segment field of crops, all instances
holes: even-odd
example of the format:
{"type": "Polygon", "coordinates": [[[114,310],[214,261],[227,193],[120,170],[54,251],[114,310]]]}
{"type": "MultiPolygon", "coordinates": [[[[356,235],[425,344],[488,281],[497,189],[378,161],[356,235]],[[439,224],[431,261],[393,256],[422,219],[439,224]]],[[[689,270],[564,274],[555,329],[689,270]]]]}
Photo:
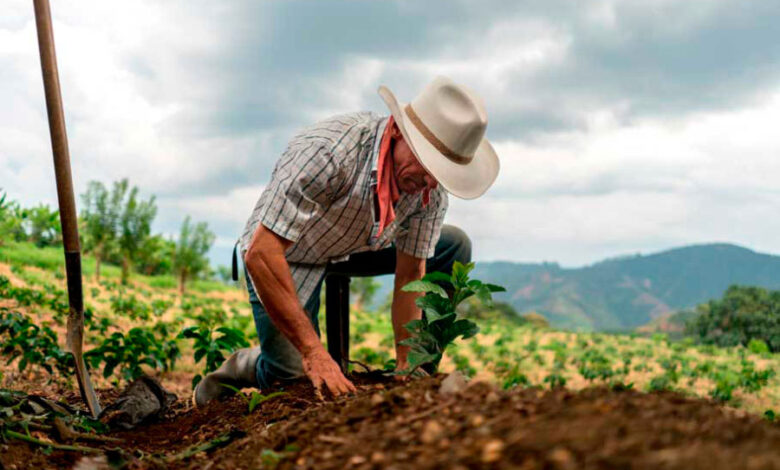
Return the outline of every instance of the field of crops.
{"type": "MultiPolygon", "coordinates": [[[[780,378],[773,372],[780,369],[780,355],[768,353],[760,342],[745,348],[724,348],[696,345],[690,340],[671,342],[659,333],[650,338],[625,335],[571,333],[515,323],[495,312],[485,312],[476,320],[482,330],[476,337],[450,345],[441,367],[443,372],[457,369],[471,377],[498,382],[503,388],[537,386],[547,388],[562,386],[575,389],[601,384],[618,384],[644,391],[671,390],[713,399],[757,413],[780,409],[780,378]]],[[[119,385],[120,379],[133,379],[143,370],[160,373],[176,392],[187,393],[193,377],[215,368],[230,349],[257,342],[245,291],[216,282],[197,282],[189,295],[179,296],[174,278],[135,276],[128,286],[118,284],[118,271],[105,270],[104,279],[96,284],[91,278],[86,260],[85,289],[88,317],[85,351],[92,367],[103,372],[105,384],[119,385]]],[[[59,249],[39,250],[18,244],[0,248],[0,294],[4,328],[29,331],[30,337],[16,337],[25,346],[14,349],[6,340],[1,385],[19,389],[41,383],[37,378],[50,379],[53,386],[67,379],[55,369],[68,370],[68,356],[62,352],[67,305],[59,249]],[[8,364],[10,351],[26,352],[8,364]],[[27,321],[42,328],[25,327],[27,321]]],[[[392,357],[392,330],[388,312],[351,312],[351,358],[373,368],[383,368],[392,357]]]]}
{"type": "MultiPolygon", "coordinates": [[[[691,340],[671,342],[662,334],[644,338],[634,335],[586,334],[557,331],[531,322],[508,318],[499,311],[471,306],[468,310],[481,330],[475,337],[448,346],[440,370],[445,373],[457,370],[476,381],[487,381],[510,393],[500,400],[521,400],[523,390],[552,390],[553,395],[529,395],[531,400],[557,400],[555,393],[601,386],[603,390],[654,392],[675,391],[688,396],[706,398],[771,422],[780,408],[780,355],[768,353],[766,345],[757,340],[746,347],[727,348],[697,345],[691,340]]],[[[212,281],[196,281],[186,295],[181,296],[172,277],[134,275],[126,286],[119,282],[119,269],[106,265],[99,283],[92,278],[90,258],[85,259],[86,338],[84,351],[97,388],[105,397],[145,372],[158,377],[165,387],[186,401],[195,382],[237,348],[257,344],[246,292],[238,287],[212,281]]],[[[37,249],[26,243],[13,243],[0,247],[0,388],[78,401],[71,357],[64,348],[67,303],[62,262],[58,248],[37,249]]],[[[351,315],[351,355],[354,371],[387,369],[391,360],[393,336],[389,313],[381,308],[377,312],[353,311],[351,315]]],[[[290,402],[281,399],[253,419],[278,412],[291,417],[289,407],[309,402],[307,390],[290,402]]],[[[198,429],[215,411],[191,417],[192,409],[181,409],[198,429]]],[[[246,397],[257,405],[276,396],[257,393],[246,397]]],[[[231,413],[246,413],[245,402],[229,402],[231,413]]],[[[617,400],[615,407],[628,406],[623,399],[595,393],[599,400],[617,400]]],[[[431,382],[419,389],[429,401],[431,382]]],[[[276,456],[284,456],[284,444],[276,443],[276,456]]],[[[199,438],[223,438],[203,431],[199,438]]],[[[213,428],[228,432],[232,427],[227,424],[213,428]]],[[[659,406],[676,406],[669,403],[659,401],[659,406]]],[[[375,386],[368,384],[363,396],[375,386]]]]}

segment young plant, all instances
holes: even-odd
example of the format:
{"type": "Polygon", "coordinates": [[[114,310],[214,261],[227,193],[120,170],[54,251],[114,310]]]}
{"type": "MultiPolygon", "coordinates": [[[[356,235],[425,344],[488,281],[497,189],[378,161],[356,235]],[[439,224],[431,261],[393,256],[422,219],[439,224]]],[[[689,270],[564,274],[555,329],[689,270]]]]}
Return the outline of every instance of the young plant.
{"type": "Polygon", "coordinates": [[[72,372],[74,364],[71,355],[59,347],[56,333],[47,326],[40,327],[36,325],[27,317],[17,312],[13,312],[5,308],[0,308],[0,352],[9,358],[6,363],[10,363],[17,358],[21,358],[17,364],[19,371],[23,371],[30,365],[39,366],[52,375],[55,368],[64,375],[68,375],[72,372]]]}
{"type": "Polygon", "coordinates": [[[503,287],[485,283],[475,279],[469,279],[468,273],[474,268],[474,263],[462,264],[456,261],[450,276],[440,272],[429,273],[421,280],[411,282],[401,289],[406,292],[422,292],[426,294],[416,299],[415,304],[423,310],[423,317],[419,320],[413,320],[404,326],[412,335],[399,343],[411,347],[407,357],[408,369],[398,372],[402,375],[410,375],[422,366],[428,365],[433,372],[437,369],[447,346],[460,336],[466,339],[474,336],[478,331],[477,325],[468,319],[459,319],[456,310],[459,304],[474,295],[488,307],[492,305],[492,293],[506,291],[503,287]],[[445,286],[451,293],[451,298],[447,292],[445,286]]]}
{"type": "Polygon", "coordinates": [[[261,404],[278,396],[286,395],[286,392],[280,391],[273,392],[266,395],[256,391],[252,391],[249,396],[243,394],[239,388],[226,383],[220,384],[236,393],[236,395],[244,399],[248,406],[248,412],[250,413],[254,411],[255,408],[261,404]]]}
{"type": "Polygon", "coordinates": [[[103,341],[99,346],[84,353],[85,360],[94,368],[99,368],[100,364],[104,362],[103,375],[106,379],[111,376],[116,368],[119,367],[124,380],[130,381],[139,377],[144,373],[141,366],[145,365],[157,370],[169,371],[173,369],[176,360],[181,354],[175,341],[159,334],[159,327],[137,327],[129,330],[126,335],[120,332],[115,332],[103,341]]]}
{"type": "MultiPolygon", "coordinates": [[[[206,322],[201,322],[200,324],[186,328],[179,333],[178,338],[185,338],[194,340],[194,359],[196,363],[205,357],[206,362],[203,372],[204,375],[217,369],[225,359],[225,354],[229,354],[233,352],[237,349],[250,346],[242,331],[231,328],[225,326],[214,329],[213,325],[206,322]],[[220,333],[220,336],[215,337],[215,333],[220,333]]],[[[193,378],[192,385],[193,389],[202,378],[202,374],[198,374],[193,378]]]]}

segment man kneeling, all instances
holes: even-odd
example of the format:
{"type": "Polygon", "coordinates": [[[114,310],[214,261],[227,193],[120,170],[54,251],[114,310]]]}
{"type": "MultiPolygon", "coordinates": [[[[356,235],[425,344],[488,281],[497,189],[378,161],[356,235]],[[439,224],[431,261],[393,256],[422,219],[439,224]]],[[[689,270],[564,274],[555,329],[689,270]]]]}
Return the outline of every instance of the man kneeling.
{"type": "Polygon", "coordinates": [[[248,291],[261,347],[239,350],[226,360],[218,370],[206,376],[196,387],[193,397],[196,406],[230,392],[224,385],[268,388],[279,382],[307,376],[318,390],[324,385],[334,396],[356,390],[321,343],[318,316],[321,286],[326,275],[369,276],[395,273],[391,314],[396,346],[396,368],[406,369],[408,348],[397,343],[409,336],[403,325],[422,316],[414,301],[420,294],[401,291],[401,287],[433,271],[451,272],[454,261],[470,262],[472,245],[463,230],[442,223],[448,206],[447,193],[466,199],[478,198],[493,184],[500,168],[497,156],[484,136],[488,120],[482,102],[472,91],[441,76],[429,84],[412,102],[402,107],[387,87],[378,89],[392,115],[381,117],[368,112],[336,116],[304,130],[288,144],[246,225],[240,244],[248,279],[248,291]]]}

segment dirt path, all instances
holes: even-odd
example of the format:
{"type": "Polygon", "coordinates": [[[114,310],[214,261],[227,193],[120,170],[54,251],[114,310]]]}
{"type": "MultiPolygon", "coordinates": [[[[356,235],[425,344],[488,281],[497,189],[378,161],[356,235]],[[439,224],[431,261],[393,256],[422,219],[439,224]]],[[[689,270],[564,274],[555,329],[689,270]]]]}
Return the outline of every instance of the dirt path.
{"type": "MultiPolygon", "coordinates": [[[[751,415],[739,416],[705,400],[685,398],[672,393],[654,394],[596,388],[579,392],[527,390],[500,391],[485,383],[475,383],[455,396],[442,396],[439,392],[440,377],[421,380],[401,386],[393,382],[357,378],[361,390],[356,396],[322,403],[315,398],[311,387],[303,382],[286,388],[286,394],[270,400],[248,415],[246,402],[237,397],[193,411],[182,399],[167,418],[133,431],[112,433],[124,439],[125,456],[134,456],[128,463],[129,468],[220,468],[335,469],[351,468],[440,469],[489,468],[511,469],[780,469],[780,426],[751,415]],[[233,430],[232,440],[223,447],[181,459],[187,450],[224,435],[233,430]]],[[[0,468],[70,468],[82,457],[77,453],[54,452],[48,456],[26,444],[12,441],[1,446],[0,468]]]]}

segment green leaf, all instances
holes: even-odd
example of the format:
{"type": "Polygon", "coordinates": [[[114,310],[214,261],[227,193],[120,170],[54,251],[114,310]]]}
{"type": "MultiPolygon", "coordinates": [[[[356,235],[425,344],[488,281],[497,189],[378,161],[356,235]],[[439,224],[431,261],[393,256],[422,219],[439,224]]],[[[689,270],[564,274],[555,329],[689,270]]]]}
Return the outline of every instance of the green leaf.
{"type": "Polygon", "coordinates": [[[422,309],[429,308],[433,308],[442,313],[452,311],[452,304],[449,298],[442,297],[436,294],[429,293],[424,296],[415,299],[415,304],[422,309]]]}
{"type": "Polygon", "coordinates": [[[452,341],[461,335],[465,339],[471,338],[477,334],[479,330],[478,326],[472,321],[464,319],[461,319],[454,322],[446,331],[444,335],[448,343],[452,341]]]}
{"type": "Polygon", "coordinates": [[[490,292],[506,292],[506,290],[504,287],[497,285],[487,283],[483,285],[488,288],[490,292]]]}
{"type": "Polygon", "coordinates": [[[404,327],[411,333],[419,332],[424,326],[424,324],[423,320],[421,320],[415,319],[417,320],[412,320],[405,324],[404,327]]]}
{"type": "Polygon", "coordinates": [[[468,280],[468,274],[475,266],[473,262],[464,265],[458,261],[455,261],[453,268],[453,283],[456,288],[465,286],[468,280]]]}
{"type": "Polygon", "coordinates": [[[287,392],[278,391],[277,392],[273,392],[267,395],[262,394],[257,392],[252,392],[251,398],[249,402],[249,413],[253,412],[256,407],[261,404],[269,400],[278,396],[285,395],[287,392]]]}
{"type": "Polygon", "coordinates": [[[444,298],[448,298],[446,291],[440,286],[432,282],[427,281],[423,280],[417,280],[409,283],[402,287],[402,291],[407,292],[431,292],[439,295],[444,298]]]}
{"type": "Polygon", "coordinates": [[[443,282],[448,285],[452,285],[452,279],[451,275],[448,275],[442,272],[435,271],[425,275],[421,280],[432,282],[443,282]]]}
{"type": "Polygon", "coordinates": [[[181,331],[179,335],[177,335],[181,338],[198,338],[199,336],[198,331],[199,327],[197,326],[191,326],[181,331]]]}
{"type": "Polygon", "coordinates": [[[491,308],[493,307],[492,297],[489,289],[485,286],[481,286],[476,292],[477,297],[486,307],[491,308]]]}
{"type": "Polygon", "coordinates": [[[433,324],[434,323],[441,327],[443,324],[448,326],[454,321],[457,316],[457,314],[453,312],[444,315],[440,315],[434,319],[429,318],[429,323],[433,324]]]}
{"type": "Polygon", "coordinates": [[[410,369],[412,369],[425,364],[434,362],[436,359],[441,357],[441,354],[434,354],[427,352],[423,352],[411,350],[408,354],[407,359],[410,369]]]}
{"type": "Polygon", "coordinates": [[[192,389],[196,389],[195,388],[200,381],[202,380],[202,376],[199,374],[198,374],[194,376],[192,382],[192,389]]]}

